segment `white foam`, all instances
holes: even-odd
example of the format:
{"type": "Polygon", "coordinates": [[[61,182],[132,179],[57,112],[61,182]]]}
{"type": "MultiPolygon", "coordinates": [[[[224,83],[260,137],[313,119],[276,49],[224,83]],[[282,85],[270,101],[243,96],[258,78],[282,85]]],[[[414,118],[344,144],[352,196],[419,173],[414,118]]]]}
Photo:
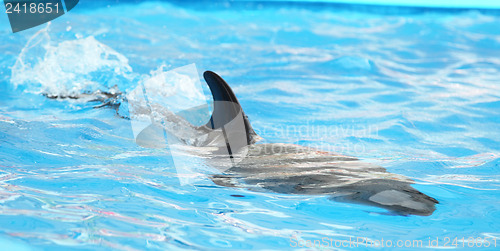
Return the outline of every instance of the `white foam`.
{"type": "Polygon", "coordinates": [[[11,80],[16,88],[23,86],[24,91],[34,93],[42,93],[59,96],[67,96],[79,94],[83,92],[90,92],[98,90],[106,90],[111,86],[119,84],[132,79],[132,69],[128,63],[128,59],[124,56],[111,48],[98,41],[92,36],[59,42],[59,43],[52,41],[48,31],[50,26],[38,32],[30,38],[18,57],[15,64],[12,68],[12,75],[11,80]]]}
{"type": "Polygon", "coordinates": [[[207,105],[207,100],[203,92],[203,91],[195,64],[191,64],[174,69],[169,70],[168,71],[164,65],[160,66],[157,70],[151,71],[150,75],[143,78],[142,84],[146,92],[149,101],[155,103],[159,104],[169,109],[170,111],[175,112],[191,109],[198,106],[207,105]]]}

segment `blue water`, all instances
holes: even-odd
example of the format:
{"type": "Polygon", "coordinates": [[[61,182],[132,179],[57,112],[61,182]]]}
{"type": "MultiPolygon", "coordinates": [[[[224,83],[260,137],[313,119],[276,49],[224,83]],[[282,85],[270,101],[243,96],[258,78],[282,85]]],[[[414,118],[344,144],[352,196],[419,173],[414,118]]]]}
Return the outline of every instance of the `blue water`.
{"type": "MultiPolygon", "coordinates": [[[[326,237],[336,240],[365,237],[375,240],[422,240],[424,247],[431,248],[428,241],[438,239],[441,247],[446,239],[458,238],[457,248],[478,247],[486,237],[490,242],[488,249],[494,250],[493,239],[500,247],[500,129],[500,16],[493,12],[401,9],[402,14],[369,11],[363,9],[329,6],[274,4],[231,5],[217,4],[210,6],[153,2],[134,4],[99,4],[82,1],[75,9],[50,24],[12,35],[5,16],[0,26],[0,240],[4,248],[26,250],[108,249],[130,250],[153,249],[288,249],[300,239],[304,243],[326,237]],[[209,69],[220,74],[231,84],[255,130],[268,141],[314,146],[361,158],[365,161],[383,166],[390,172],[407,176],[418,182],[414,187],[438,200],[437,210],[430,216],[393,216],[378,208],[329,201],[326,196],[300,196],[253,192],[243,189],[216,186],[206,177],[196,184],[180,186],[170,155],[163,149],[146,149],[135,144],[130,121],[119,117],[113,109],[93,109],[96,103],[48,99],[40,93],[64,94],[107,89],[116,84],[120,90],[129,91],[161,65],[169,69],[195,63],[200,72],[209,69]]],[[[361,244],[357,249],[371,249],[361,244]]]]}

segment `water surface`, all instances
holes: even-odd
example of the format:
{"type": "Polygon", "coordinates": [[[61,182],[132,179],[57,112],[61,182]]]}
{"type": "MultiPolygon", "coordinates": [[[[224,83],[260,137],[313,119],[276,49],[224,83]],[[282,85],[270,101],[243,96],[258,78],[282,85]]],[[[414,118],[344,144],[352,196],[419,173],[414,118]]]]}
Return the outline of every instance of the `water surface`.
{"type": "MultiPolygon", "coordinates": [[[[334,7],[320,8],[309,5],[266,4],[230,7],[221,4],[205,8],[157,2],[134,4],[94,4],[83,1],[71,12],[45,26],[12,35],[7,22],[0,23],[0,222],[1,242],[19,249],[153,249],[281,249],[290,247],[292,237],[306,241],[326,237],[340,240],[363,237],[379,240],[422,240],[427,247],[429,238],[500,238],[499,212],[500,114],[500,58],[500,17],[492,12],[468,11],[422,11],[401,10],[403,14],[366,12],[334,7]],[[219,187],[206,178],[193,185],[181,186],[168,151],[161,149],[145,149],[135,144],[129,120],[120,118],[113,109],[93,109],[94,103],[47,99],[41,93],[67,94],[107,89],[115,85],[122,91],[129,91],[158,70],[167,70],[194,63],[200,71],[211,70],[220,74],[231,84],[255,130],[268,141],[292,143],[335,151],[383,166],[390,172],[408,176],[418,182],[414,187],[440,201],[436,212],[429,217],[387,215],[382,208],[332,202],[325,196],[294,196],[219,187]]],[[[459,247],[474,243],[458,241],[459,247]]]]}

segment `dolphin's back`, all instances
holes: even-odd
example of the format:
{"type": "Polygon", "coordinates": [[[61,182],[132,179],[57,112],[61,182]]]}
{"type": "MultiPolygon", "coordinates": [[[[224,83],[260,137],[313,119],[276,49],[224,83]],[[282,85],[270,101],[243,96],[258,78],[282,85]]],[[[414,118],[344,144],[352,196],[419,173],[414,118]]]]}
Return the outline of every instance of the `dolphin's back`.
{"type": "MultiPolygon", "coordinates": [[[[233,163],[232,167],[220,174],[212,176],[212,180],[218,185],[230,187],[245,187],[251,190],[262,191],[272,191],[277,193],[307,195],[330,195],[332,200],[370,205],[388,209],[399,214],[431,215],[434,211],[437,200],[422,193],[410,186],[414,182],[404,176],[388,173],[384,168],[369,163],[363,162],[356,158],[317,150],[312,148],[289,144],[255,144],[259,137],[253,130],[234,93],[226,82],[220,76],[210,71],[204,72],[204,77],[212,92],[214,103],[219,102],[220,105],[214,105],[214,111],[211,119],[207,126],[213,129],[224,127],[240,112],[244,115],[244,129],[247,139],[246,146],[235,148],[243,157],[238,163],[233,163]],[[225,102],[231,102],[229,106],[225,102]]],[[[230,145],[226,138],[226,144],[230,145]]],[[[226,163],[220,163],[220,167],[226,163]]],[[[218,165],[216,160],[213,164],[218,165]]]]}
{"type": "MultiPolygon", "coordinates": [[[[399,214],[431,215],[438,201],[420,192],[412,187],[413,181],[403,176],[389,173],[383,168],[360,160],[356,158],[322,151],[307,147],[289,144],[254,144],[261,139],[255,132],[230,86],[214,72],[208,71],[203,75],[213,95],[214,107],[210,120],[202,126],[194,126],[181,117],[158,104],[154,104],[150,107],[138,105],[134,112],[148,114],[153,106],[163,123],[154,123],[143,131],[145,135],[153,136],[157,135],[164,136],[163,129],[187,145],[207,149],[216,149],[195,152],[206,158],[209,163],[223,173],[211,177],[215,184],[228,187],[244,187],[250,190],[302,195],[328,195],[332,200],[370,205],[388,209],[399,214]]],[[[61,99],[83,99],[102,103],[99,107],[109,106],[118,109],[123,98],[121,92],[115,88],[107,92],[97,92],[90,95],[69,96],[65,97],[46,95],[50,98],[61,99]]],[[[158,141],[155,137],[147,138],[145,147],[157,147],[148,143],[158,141]]]]}
{"type": "Polygon", "coordinates": [[[363,204],[385,208],[399,214],[431,215],[435,208],[436,200],[422,193],[410,186],[413,182],[404,176],[388,173],[384,168],[362,161],[356,158],[320,151],[312,148],[289,144],[258,144],[249,146],[247,156],[239,163],[222,174],[213,176],[212,180],[219,185],[231,187],[244,187],[256,191],[269,191],[286,194],[309,195],[330,195],[332,200],[346,202],[363,204]]]}

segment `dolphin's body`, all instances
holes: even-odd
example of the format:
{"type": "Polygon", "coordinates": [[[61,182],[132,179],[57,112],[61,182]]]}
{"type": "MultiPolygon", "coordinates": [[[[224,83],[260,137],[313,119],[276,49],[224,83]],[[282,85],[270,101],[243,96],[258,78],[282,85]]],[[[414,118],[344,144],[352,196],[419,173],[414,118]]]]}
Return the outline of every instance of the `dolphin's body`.
{"type": "MultiPolygon", "coordinates": [[[[247,143],[238,151],[243,151],[244,155],[241,161],[219,175],[212,176],[212,180],[219,185],[229,187],[245,187],[251,190],[262,191],[270,191],[278,193],[305,195],[329,195],[332,200],[369,205],[384,208],[401,215],[431,215],[435,210],[437,200],[422,193],[412,187],[413,181],[406,177],[389,173],[382,167],[363,162],[356,158],[317,150],[312,148],[297,145],[276,143],[258,144],[259,136],[255,133],[230,87],[223,79],[213,72],[208,71],[204,73],[204,77],[212,92],[215,103],[222,101],[235,103],[235,110],[239,109],[243,115],[247,143]]],[[[212,119],[219,113],[235,114],[239,111],[230,111],[225,107],[216,105],[212,119]]],[[[219,127],[229,121],[232,116],[228,116],[219,123],[219,127]]],[[[210,127],[208,123],[205,127],[210,127]]]]}
{"type": "MultiPolygon", "coordinates": [[[[227,83],[220,76],[210,71],[206,71],[204,77],[211,90],[214,101],[214,109],[209,122],[202,126],[194,126],[179,116],[161,107],[152,108],[162,116],[162,127],[186,144],[209,151],[201,151],[209,164],[222,171],[223,173],[211,176],[212,181],[218,185],[228,187],[241,187],[256,191],[268,191],[286,194],[309,195],[328,195],[332,200],[380,207],[400,215],[431,215],[435,210],[437,200],[418,191],[411,186],[414,182],[407,177],[389,173],[382,167],[363,162],[356,158],[291,144],[271,143],[262,144],[258,142],[261,138],[256,134],[235,95],[227,83]],[[234,122],[238,116],[242,120],[240,124],[234,122]],[[229,153],[231,161],[223,157],[229,153]]],[[[110,93],[101,94],[109,104],[110,93]]],[[[113,95],[121,94],[113,91],[113,95]]],[[[110,103],[116,106],[116,101],[110,103]]]]}

